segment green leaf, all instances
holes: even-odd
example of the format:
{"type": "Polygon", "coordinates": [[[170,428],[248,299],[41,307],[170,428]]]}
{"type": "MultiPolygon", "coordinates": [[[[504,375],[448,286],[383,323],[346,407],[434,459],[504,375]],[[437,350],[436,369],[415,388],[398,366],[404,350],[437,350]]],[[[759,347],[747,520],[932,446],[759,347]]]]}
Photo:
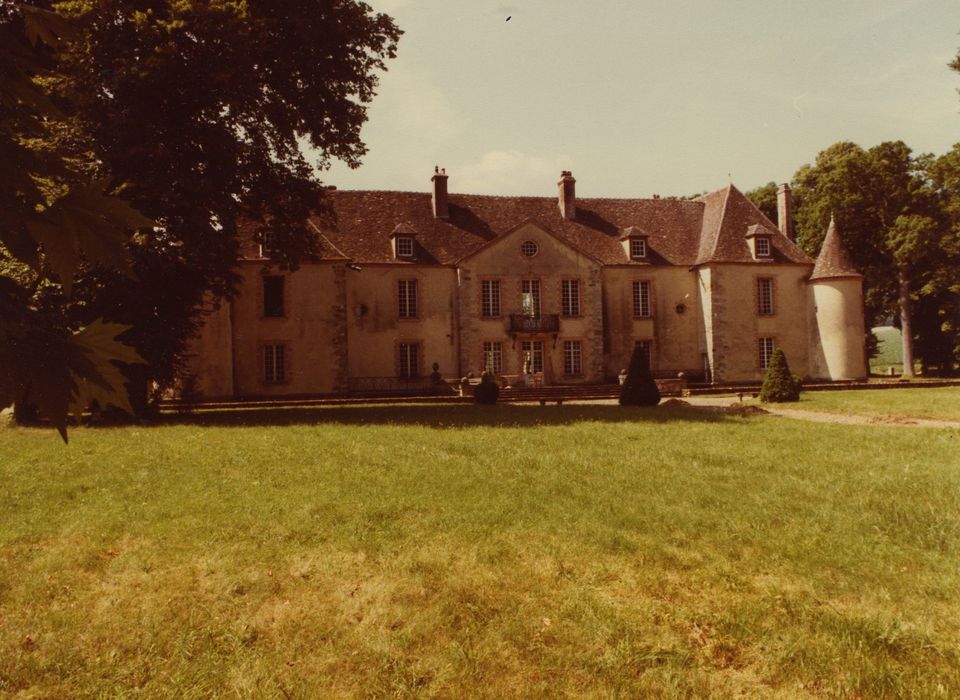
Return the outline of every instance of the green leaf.
{"type": "Polygon", "coordinates": [[[69,404],[70,412],[79,419],[81,413],[95,400],[102,407],[112,405],[133,414],[125,384],[126,380],[117,363],[144,364],[143,360],[132,347],[118,340],[117,336],[130,329],[127,325],[104,322],[98,319],[71,337],[69,342],[70,370],[73,381],[73,389],[69,404]]]}
{"type": "Polygon", "coordinates": [[[126,246],[130,230],[156,225],[153,221],[144,216],[123,199],[105,194],[105,181],[99,181],[89,185],[75,187],[41,213],[31,217],[27,222],[27,226],[36,241],[43,245],[45,256],[50,267],[60,280],[67,294],[71,291],[73,278],[83,257],[91,265],[99,264],[131,275],[129,251],[126,246]]]}

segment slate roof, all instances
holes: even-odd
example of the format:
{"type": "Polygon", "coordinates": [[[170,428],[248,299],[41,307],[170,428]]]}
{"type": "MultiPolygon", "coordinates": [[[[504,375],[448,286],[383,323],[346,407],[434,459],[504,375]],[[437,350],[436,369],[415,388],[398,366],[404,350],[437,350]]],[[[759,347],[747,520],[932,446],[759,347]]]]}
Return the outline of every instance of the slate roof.
{"type": "Polygon", "coordinates": [[[357,263],[429,264],[452,265],[528,220],[539,225],[606,265],[636,265],[661,264],[689,266],[711,262],[754,262],[745,236],[750,225],[760,225],[773,231],[771,246],[774,262],[813,264],[813,260],[784,236],[743,194],[731,186],[694,200],[576,198],[576,220],[563,220],[556,197],[513,197],[449,194],[449,219],[433,218],[430,192],[364,191],[338,190],[328,192],[336,215],[336,225],[326,228],[315,218],[314,225],[322,229],[321,245],[325,259],[346,257],[357,263]],[[648,259],[644,262],[631,261],[620,242],[623,235],[632,226],[648,235],[648,259]],[[394,259],[389,236],[400,226],[415,233],[415,254],[411,262],[394,259]]]}
{"type": "Polygon", "coordinates": [[[778,230],[777,226],[772,222],[731,183],[727,188],[699,198],[706,206],[699,246],[697,264],[724,262],[755,262],[746,238],[747,234],[765,229],[771,232],[771,262],[790,263],[813,263],[812,259],[801,249],[778,230]]]}
{"type": "Polygon", "coordinates": [[[840,233],[832,216],[830,223],[812,274],[810,280],[850,277],[862,277],[852,263],[842,242],[840,233]]]}

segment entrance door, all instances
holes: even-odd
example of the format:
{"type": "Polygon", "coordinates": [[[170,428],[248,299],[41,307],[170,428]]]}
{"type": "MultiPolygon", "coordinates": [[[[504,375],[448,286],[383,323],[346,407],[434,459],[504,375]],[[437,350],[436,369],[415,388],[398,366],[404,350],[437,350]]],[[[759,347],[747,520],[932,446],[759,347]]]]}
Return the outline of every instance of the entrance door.
{"type": "Polygon", "coordinates": [[[520,370],[527,369],[546,385],[548,378],[546,375],[546,364],[544,360],[543,340],[522,340],[520,343],[520,370]]]}

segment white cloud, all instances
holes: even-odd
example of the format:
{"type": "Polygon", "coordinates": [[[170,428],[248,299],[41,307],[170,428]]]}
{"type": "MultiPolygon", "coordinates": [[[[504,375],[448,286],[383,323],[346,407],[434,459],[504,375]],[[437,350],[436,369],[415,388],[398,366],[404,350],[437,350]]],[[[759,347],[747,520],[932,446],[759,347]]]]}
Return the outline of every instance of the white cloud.
{"type": "Polygon", "coordinates": [[[371,112],[371,123],[375,120],[390,128],[394,134],[393,138],[421,139],[433,142],[449,141],[460,134],[462,123],[456,109],[438,85],[402,64],[398,63],[390,65],[390,70],[381,77],[379,96],[375,99],[371,112]]]}
{"type": "Polygon", "coordinates": [[[545,196],[553,193],[561,170],[572,168],[569,156],[564,155],[548,158],[529,154],[516,150],[492,150],[483,154],[479,162],[460,166],[451,170],[451,190],[459,192],[481,194],[508,195],[528,195],[545,196]]]}

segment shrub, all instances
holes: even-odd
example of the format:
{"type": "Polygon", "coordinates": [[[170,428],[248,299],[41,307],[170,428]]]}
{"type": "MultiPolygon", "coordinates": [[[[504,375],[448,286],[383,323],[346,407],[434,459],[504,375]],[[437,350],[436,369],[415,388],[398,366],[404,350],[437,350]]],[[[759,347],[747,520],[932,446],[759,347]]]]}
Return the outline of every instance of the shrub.
{"type": "Polygon", "coordinates": [[[760,401],[765,402],[790,402],[799,400],[801,383],[800,379],[790,373],[786,357],[782,350],[777,348],[774,352],[766,372],[760,394],[760,401]]]}
{"type": "Polygon", "coordinates": [[[495,404],[499,396],[499,387],[495,381],[492,374],[488,371],[484,371],[481,375],[481,381],[474,391],[475,402],[479,404],[495,404]]]}
{"type": "Polygon", "coordinates": [[[626,378],[623,383],[619,401],[620,405],[651,406],[657,405],[660,400],[660,394],[649,368],[649,360],[642,347],[636,346],[633,352],[626,378]]]}

